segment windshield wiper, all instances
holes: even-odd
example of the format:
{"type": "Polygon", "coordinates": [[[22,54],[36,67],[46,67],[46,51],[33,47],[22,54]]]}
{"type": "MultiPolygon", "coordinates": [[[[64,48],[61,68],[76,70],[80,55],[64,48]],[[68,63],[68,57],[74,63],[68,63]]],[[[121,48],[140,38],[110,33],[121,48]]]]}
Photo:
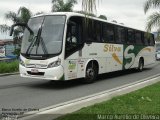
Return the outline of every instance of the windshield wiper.
{"type": "Polygon", "coordinates": [[[31,51],[33,50],[30,50],[30,49],[35,43],[37,39],[37,36],[34,36],[33,39],[30,40],[32,41],[28,48],[26,52],[27,55],[29,55],[29,50],[31,51]]]}
{"type": "Polygon", "coordinates": [[[37,44],[36,53],[37,55],[38,51],[38,50],[40,42],[41,36],[42,28],[43,27],[39,28],[36,41],[35,44],[37,44]]]}
{"type": "MultiPolygon", "coordinates": [[[[31,43],[28,48],[26,52],[26,53],[28,56],[31,51],[32,51],[34,45],[37,44],[39,37],[41,33],[41,29],[40,27],[37,34],[38,35],[33,38],[31,43]],[[32,46],[32,49],[31,48],[32,46]],[[31,49],[31,50],[30,51],[30,49],[31,49]]],[[[37,48],[38,50],[38,47],[37,48]]],[[[37,54],[37,53],[36,52],[36,54],[37,54]]]]}
{"type": "Polygon", "coordinates": [[[41,36],[42,30],[42,28],[39,28],[37,35],[38,36],[35,36],[32,42],[28,48],[26,54],[29,55],[32,50],[31,47],[33,48],[33,46],[37,44],[36,51],[36,55],[38,52],[38,50],[40,43],[44,52],[44,54],[46,54],[47,56],[48,52],[43,39],[41,36]],[[36,39],[35,40],[35,38],[36,38],[36,39]],[[31,49],[31,50],[30,51],[30,49],[31,49]]]}
{"type": "Polygon", "coordinates": [[[48,52],[46,46],[42,37],[40,39],[41,42],[40,42],[42,46],[42,48],[45,54],[48,55],[48,52]]]}
{"type": "Polygon", "coordinates": [[[37,41],[36,55],[38,52],[38,50],[40,43],[41,45],[45,55],[49,54],[48,53],[47,49],[45,45],[45,43],[42,37],[41,38],[42,28],[40,28],[38,32],[38,35],[36,43],[37,41]]]}

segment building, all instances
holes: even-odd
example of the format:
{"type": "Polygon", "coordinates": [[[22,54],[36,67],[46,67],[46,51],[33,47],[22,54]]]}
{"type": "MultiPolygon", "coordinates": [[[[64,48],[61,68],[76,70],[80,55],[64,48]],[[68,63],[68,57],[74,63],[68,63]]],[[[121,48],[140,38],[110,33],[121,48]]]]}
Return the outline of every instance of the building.
{"type": "Polygon", "coordinates": [[[14,43],[12,39],[6,39],[4,40],[0,40],[0,58],[16,58],[16,55],[13,54],[14,50],[15,52],[15,47],[14,43]]]}
{"type": "Polygon", "coordinates": [[[5,40],[0,40],[0,44],[1,46],[5,45],[9,45],[14,43],[12,39],[3,39],[5,40]]]}

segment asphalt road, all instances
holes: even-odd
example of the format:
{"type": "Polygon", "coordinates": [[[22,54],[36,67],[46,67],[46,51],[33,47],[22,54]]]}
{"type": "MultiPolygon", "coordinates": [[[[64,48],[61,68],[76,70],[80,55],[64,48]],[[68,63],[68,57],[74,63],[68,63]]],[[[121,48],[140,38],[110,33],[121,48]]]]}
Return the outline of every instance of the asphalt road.
{"type": "Polygon", "coordinates": [[[23,78],[19,77],[19,75],[8,76],[4,77],[0,77],[0,110],[1,112],[2,108],[9,109],[13,109],[11,108],[18,109],[22,109],[35,108],[39,109],[65,102],[75,99],[93,94],[107,90],[127,84],[155,75],[159,73],[160,71],[160,64],[157,62],[156,64],[148,67],[142,72],[138,72],[134,70],[130,70],[118,72],[110,73],[103,75],[99,76],[99,80],[92,84],[85,84],[80,81],[82,80],[76,80],[65,82],[52,83],[48,81],[31,79],[23,78]]]}

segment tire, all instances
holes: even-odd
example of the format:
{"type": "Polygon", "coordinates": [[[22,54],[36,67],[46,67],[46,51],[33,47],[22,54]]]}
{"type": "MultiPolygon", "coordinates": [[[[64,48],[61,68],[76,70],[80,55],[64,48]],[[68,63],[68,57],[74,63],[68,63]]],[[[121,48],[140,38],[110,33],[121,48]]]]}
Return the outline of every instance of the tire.
{"type": "Polygon", "coordinates": [[[144,68],[144,63],[142,59],[139,60],[138,71],[141,72],[142,72],[144,68]]]}
{"type": "Polygon", "coordinates": [[[91,63],[87,66],[86,70],[86,74],[84,82],[90,84],[88,83],[93,83],[96,79],[98,75],[98,70],[97,66],[93,63],[91,63]]]}

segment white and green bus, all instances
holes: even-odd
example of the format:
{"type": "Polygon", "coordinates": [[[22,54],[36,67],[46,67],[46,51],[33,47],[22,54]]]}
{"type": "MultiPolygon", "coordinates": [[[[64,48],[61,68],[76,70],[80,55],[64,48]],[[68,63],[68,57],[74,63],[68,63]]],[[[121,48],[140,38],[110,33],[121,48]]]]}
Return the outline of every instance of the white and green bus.
{"type": "Polygon", "coordinates": [[[78,13],[68,12],[59,12],[48,14],[35,16],[30,19],[27,25],[20,23],[13,25],[11,32],[12,35],[13,31],[13,28],[18,25],[26,27],[23,38],[22,43],[19,69],[20,67],[20,75],[23,77],[51,80],[57,81],[60,80],[70,80],[80,78],[86,78],[85,81],[90,83],[94,81],[99,74],[129,69],[133,68],[137,68],[139,71],[143,71],[144,66],[155,63],[155,44],[154,37],[151,33],[149,37],[145,37],[145,32],[124,26],[116,23],[112,23],[104,20],[92,17],[87,17],[84,15],[78,13]]]}

